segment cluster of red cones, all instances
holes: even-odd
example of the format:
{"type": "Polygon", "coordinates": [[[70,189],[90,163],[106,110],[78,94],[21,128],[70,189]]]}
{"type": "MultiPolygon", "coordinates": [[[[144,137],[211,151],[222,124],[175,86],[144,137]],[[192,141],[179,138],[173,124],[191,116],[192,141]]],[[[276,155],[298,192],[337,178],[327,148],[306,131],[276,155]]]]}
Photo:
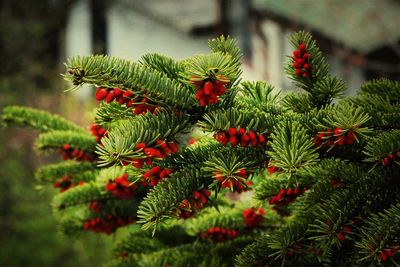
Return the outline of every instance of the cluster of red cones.
{"type": "Polygon", "coordinates": [[[246,170],[247,169],[241,169],[231,175],[225,175],[220,171],[215,171],[213,177],[217,180],[220,185],[221,188],[229,188],[233,191],[240,192],[245,191],[251,183],[252,182],[245,180],[248,178],[248,174],[246,170]]]}
{"type": "Polygon", "coordinates": [[[174,141],[167,142],[167,141],[159,139],[154,145],[148,145],[144,143],[139,143],[135,146],[135,150],[143,152],[143,156],[139,158],[132,158],[128,159],[123,162],[124,165],[128,165],[130,163],[135,167],[140,169],[145,164],[149,166],[153,164],[153,159],[156,158],[161,159],[166,157],[172,153],[177,153],[179,149],[178,144],[174,141]]]}
{"type": "Polygon", "coordinates": [[[230,81],[224,80],[201,80],[200,81],[198,77],[193,76],[191,79],[191,83],[197,86],[199,88],[198,89],[195,96],[198,101],[200,106],[203,107],[211,104],[215,104],[219,102],[219,96],[223,95],[226,91],[225,84],[226,84],[230,81]]]}
{"type": "Polygon", "coordinates": [[[58,154],[62,156],[63,160],[67,160],[74,159],[78,161],[93,161],[96,159],[95,158],[92,154],[88,153],[87,154],[84,150],[76,148],[72,148],[71,145],[67,144],[64,144],[62,147],[57,149],[56,152],[58,154]]]}
{"type": "Polygon", "coordinates": [[[148,110],[152,113],[156,113],[159,108],[158,106],[151,102],[148,98],[144,97],[137,96],[132,92],[128,90],[124,91],[119,88],[111,88],[99,87],[96,91],[95,96],[97,101],[104,101],[109,103],[115,100],[120,106],[125,104],[127,108],[133,107],[133,113],[137,115],[146,113],[148,110]]]}
{"type": "Polygon", "coordinates": [[[208,200],[211,193],[209,190],[203,189],[204,190],[196,191],[190,196],[186,199],[182,201],[182,202],[179,206],[179,212],[178,214],[179,218],[183,218],[186,219],[192,216],[199,210],[204,208],[208,200]]]}
{"type": "Polygon", "coordinates": [[[96,142],[99,143],[103,137],[107,135],[107,130],[99,125],[93,124],[89,127],[89,129],[92,135],[96,138],[96,142]]]}
{"type": "Polygon", "coordinates": [[[137,189],[138,185],[127,180],[128,176],[127,174],[123,174],[123,175],[113,180],[110,180],[106,186],[106,191],[111,193],[114,197],[121,199],[130,199],[135,197],[137,192],[137,189]]]}
{"type": "Polygon", "coordinates": [[[254,147],[258,145],[264,146],[266,144],[267,140],[266,136],[263,134],[257,134],[250,130],[247,131],[243,128],[239,127],[238,129],[232,127],[225,131],[218,131],[220,132],[214,134],[214,138],[219,142],[224,145],[230,144],[235,147],[235,146],[239,145],[242,147],[246,147],[250,145],[254,147]]]}
{"type": "Polygon", "coordinates": [[[245,210],[244,210],[242,214],[244,218],[244,221],[247,227],[250,228],[254,228],[258,226],[263,220],[263,216],[265,213],[264,209],[260,208],[258,209],[250,208],[245,210]]]}
{"type": "Polygon", "coordinates": [[[67,175],[65,176],[64,176],[53,183],[53,187],[56,188],[60,188],[60,192],[64,192],[78,185],[82,185],[85,183],[82,181],[77,182],[79,183],[74,183],[71,178],[72,178],[71,176],[67,175]]]}
{"type": "Polygon", "coordinates": [[[400,246],[398,244],[397,246],[393,245],[389,248],[386,248],[382,249],[379,253],[379,257],[382,262],[385,262],[391,259],[392,258],[397,257],[397,259],[400,255],[399,250],[400,246]]]}
{"type": "Polygon", "coordinates": [[[317,146],[332,146],[336,144],[340,146],[353,144],[356,140],[356,136],[354,132],[351,130],[344,130],[341,128],[335,128],[334,130],[330,129],[328,129],[324,132],[318,132],[314,138],[313,143],[317,146]]]}
{"type": "Polygon", "coordinates": [[[232,229],[228,229],[220,227],[216,226],[218,227],[211,227],[206,231],[200,233],[201,238],[206,239],[208,239],[215,243],[223,242],[232,239],[236,238],[239,232],[238,230],[232,229]]]}
{"type": "Polygon", "coordinates": [[[295,70],[295,74],[300,77],[306,78],[311,77],[311,67],[312,67],[310,63],[310,53],[307,52],[307,48],[305,44],[304,45],[303,43],[298,45],[298,49],[293,51],[293,61],[292,66],[293,66],[295,70]]]}
{"type": "Polygon", "coordinates": [[[162,169],[161,167],[157,166],[156,166],[151,169],[143,174],[144,182],[145,184],[150,186],[153,187],[158,184],[159,181],[167,177],[174,172],[170,169],[162,169]]]}
{"type": "Polygon", "coordinates": [[[392,153],[390,153],[385,157],[382,159],[382,164],[387,167],[392,165],[393,162],[400,162],[400,151],[392,153]]]}
{"type": "Polygon", "coordinates": [[[115,217],[110,214],[108,214],[103,217],[97,217],[89,219],[84,222],[84,229],[88,231],[92,231],[96,233],[100,233],[111,234],[118,228],[135,222],[134,219],[130,218],[115,217]]]}
{"type": "Polygon", "coordinates": [[[337,236],[340,242],[344,241],[346,238],[346,236],[352,233],[352,230],[350,226],[344,226],[341,230],[337,232],[337,236]]]}
{"type": "Polygon", "coordinates": [[[273,196],[269,199],[269,203],[270,205],[281,206],[285,206],[290,203],[294,201],[297,197],[304,193],[307,189],[306,187],[298,187],[294,188],[285,188],[281,189],[277,195],[273,196]]]}

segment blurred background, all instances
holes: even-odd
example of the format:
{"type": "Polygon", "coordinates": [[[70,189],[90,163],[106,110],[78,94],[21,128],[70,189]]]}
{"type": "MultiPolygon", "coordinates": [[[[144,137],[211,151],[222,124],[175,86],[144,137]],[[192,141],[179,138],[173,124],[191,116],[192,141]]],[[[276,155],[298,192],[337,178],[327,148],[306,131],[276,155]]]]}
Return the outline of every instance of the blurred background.
{"type": "MultiPolygon", "coordinates": [[[[352,94],[365,80],[384,77],[400,81],[400,0],[196,0],[26,0],[22,1],[0,0],[0,99],[0,108],[12,104],[26,105],[51,111],[60,114],[84,126],[91,124],[90,115],[82,116],[94,105],[93,88],[88,87],[73,93],[63,93],[69,86],[62,80],[63,64],[67,58],[74,55],[107,54],[137,61],[146,52],[156,52],[180,59],[199,53],[208,53],[207,39],[223,34],[228,34],[238,39],[243,52],[244,79],[255,80],[266,80],[279,89],[288,90],[294,89],[283,73],[286,57],[292,51],[286,39],[292,31],[303,30],[311,32],[329,61],[332,73],[348,82],[348,94],[352,94]]],[[[1,129],[0,136],[0,266],[101,266],[107,256],[113,238],[86,234],[69,238],[59,234],[50,207],[52,189],[35,190],[33,172],[40,164],[57,161],[52,157],[36,156],[32,148],[35,133],[26,129],[1,129]]]]}

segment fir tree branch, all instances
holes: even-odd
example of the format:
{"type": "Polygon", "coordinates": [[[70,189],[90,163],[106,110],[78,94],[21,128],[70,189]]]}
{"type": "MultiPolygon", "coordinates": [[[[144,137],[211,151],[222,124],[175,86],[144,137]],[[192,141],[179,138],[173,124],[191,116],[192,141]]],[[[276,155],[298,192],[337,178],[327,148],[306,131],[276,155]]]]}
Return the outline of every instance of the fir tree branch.
{"type": "Polygon", "coordinates": [[[379,256],[380,252],[386,249],[390,249],[397,244],[400,233],[400,203],[398,203],[378,214],[371,214],[369,215],[365,225],[360,230],[361,238],[355,242],[355,247],[359,249],[356,254],[357,264],[370,265],[380,265],[382,262],[379,256]]]}
{"type": "Polygon", "coordinates": [[[197,55],[189,58],[184,61],[186,71],[184,80],[187,84],[191,84],[189,82],[192,77],[196,77],[196,79],[203,80],[209,79],[218,80],[228,81],[231,86],[230,87],[234,84],[231,82],[237,79],[241,73],[240,68],[240,62],[234,63],[232,57],[228,54],[218,52],[205,55],[197,55]]]}
{"type": "Polygon", "coordinates": [[[245,225],[243,220],[242,211],[237,208],[233,208],[224,206],[219,206],[218,209],[213,207],[207,208],[203,211],[198,216],[187,221],[185,225],[187,232],[191,235],[198,236],[201,232],[206,231],[212,227],[218,227],[230,229],[244,229],[245,225]]]}
{"type": "MultiPolygon", "coordinates": [[[[234,71],[236,72],[234,76],[236,80],[238,78],[239,78],[242,73],[240,69],[242,57],[242,53],[241,52],[238,44],[236,40],[229,37],[220,36],[220,37],[209,40],[208,44],[213,53],[218,52],[228,55],[230,55],[231,59],[231,67],[236,70],[234,71]]],[[[234,83],[235,80],[231,80],[231,84],[235,84],[234,83]]]]}
{"type": "Polygon", "coordinates": [[[311,94],[315,93],[313,92],[315,83],[323,79],[328,76],[329,66],[315,42],[310,34],[303,31],[300,31],[293,34],[289,37],[289,41],[293,48],[297,49],[300,44],[304,44],[307,52],[311,55],[309,60],[312,69],[311,76],[306,78],[300,77],[295,74],[295,68],[292,63],[293,60],[292,57],[287,57],[290,59],[285,67],[285,71],[292,80],[294,81],[295,85],[303,89],[311,94]]]}
{"type": "Polygon", "coordinates": [[[133,114],[132,110],[122,106],[115,102],[111,102],[111,103],[102,105],[98,108],[96,110],[95,123],[99,125],[107,125],[107,124],[116,122],[122,120],[127,120],[132,118],[136,116],[137,115],[133,114]]]}
{"type": "Polygon", "coordinates": [[[120,122],[107,136],[102,138],[102,146],[97,147],[100,160],[98,165],[104,166],[122,162],[131,158],[143,158],[143,153],[134,147],[139,143],[144,143],[148,146],[153,145],[157,139],[168,140],[174,140],[177,134],[185,130],[189,126],[189,122],[187,116],[178,116],[170,112],[160,112],[156,115],[149,113],[139,116],[127,121],[120,122]]]}
{"type": "Polygon", "coordinates": [[[264,133],[267,131],[271,131],[277,120],[275,116],[261,112],[255,109],[245,110],[233,107],[226,110],[218,110],[204,115],[203,119],[196,124],[205,130],[213,132],[214,131],[224,130],[225,131],[232,127],[236,128],[239,127],[245,128],[247,130],[252,130],[258,133],[264,133]]]}
{"type": "Polygon", "coordinates": [[[75,88],[84,83],[88,83],[101,86],[110,87],[117,87],[123,89],[130,90],[138,94],[145,95],[152,100],[164,106],[171,106],[183,109],[191,108],[195,103],[194,93],[175,81],[170,79],[164,74],[151,68],[135,63],[113,57],[103,56],[86,56],[84,57],[76,57],[69,59],[66,65],[67,71],[65,78],[73,82],[75,88]]]}
{"type": "Polygon", "coordinates": [[[222,149],[222,145],[215,140],[207,138],[205,141],[199,140],[194,144],[190,146],[185,147],[183,150],[176,154],[172,154],[166,158],[156,164],[164,168],[170,168],[179,170],[186,167],[189,168],[192,166],[195,168],[202,165],[209,157],[221,149],[222,149]]]}
{"type": "Polygon", "coordinates": [[[254,189],[254,198],[260,201],[260,202],[264,202],[273,196],[277,195],[281,189],[286,188],[284,189],[291,188],[293,189],[299,186],[310,188],[317,180],[307,176],[290,174],[286,173],[282,173],[271,177],[266,178],[268,179],[263,179],[258,182],[254,189]]]}
{"type": "Polygon", "coordinates": [[[260,235],[255,241],[244,248],[241,253],[236,256],[235,259],[235,266],[240,267],[244,267],[253,266],[259,264],[264,266],[265,262],[266,256],[270,249],[267,242],[269,240],[269,236],[265,235],[260,235]]]}
{"type": "Polygon", "coordinates": [[[49,132],[40,134],[35,142],[35,146],[38,150],[55,149],[63,147],[64,144],[68,144],[73,148],[78,148],[83,150],[86,152],[93,152],[96,146],[95,139],[90,133],[83,133],[71,131],[51,131],[49,132]]]}
{"type": "Polygon", "coordinates": [[[147,253],[156,251],[167,247],[159,240],[150,236],[143,234],[143,232],[137,232],[135,233],[131,233],[127,236],[118,242],[113,250],[115,254],[122,254],[126,253],[133,254],[147,253]]]}
{"type": "Polygon", "coordinates": [[[149,67],[158,71],[165,74],[168,78],[175,80],[179,80],[180,76],[179,74],[186,71],[185,70],[184,64],[183,64],[174,60],[173,59],[166,56],[155,53],[148,53],[143,56],[139,62],[143,65],[149,67]]]}
{"type": "Polygon", "coordinates": [[[400,130],[390,130],[392,131],[385,132],[378,135],[369,141],[366,146],[364,152],[368,157],[365,161],[370,162],[378,163],[382,163],[382,160],[389,155],[396,155],[400,150],[400,130]]]}
{"type": "Polygon", "coordinates": [[[289,93],[283,97],[282,102],[283,107],[284,107],[297,113],[305,113],[309,112],[314,108],[312,104],[312,100],[310,94],[307,93],[291,92],[289,93]]]}
{"type": "Polygon", "coordinates": [[[388,98],[391,104],[398,103],[396,104],[400,103],[400,82],[396,81],[392,81],[387,79],[376,79],[378,80],[374,80],[366,82],[361,86],[360,90],[361,94],[374,94],[379,96],[383,96],[388,98]]]}
{"type": "Polygon", "coordinates": [[[47,132],[53,130],[75,131],[83,133],[87,131],[79,126],[65,119],[58,115],[43,111],[32,108],[16,106],[9,106],[4,108],[1,118],[4,124],[7,125],[28,126],[35,129],[39,130],[41,132],[47,132]]]}
{"type": "Polygon", "coordinates": [[[293,119],[284,119],[276,127],[274,132],[271,135],[272,142],[270,144],[272,150],[267,152],[270,157],[274,161],[274,165],[289,173],[294,173],[300,169],[312,164],[316,163],[318,156],[313,146],[313,145],[306,132],[299,122],[293,119]]]}
{"type": "Polygon", "coordinates": [[[55,209],[62,210],[67,208],[73,206],[84,204],[94,201],[112,199],[113,197],[104,190],[106,189],[101,189],[97,184],[93,182],[89,182],[84,184],[80,186],[77,186],[66,191],[61,194],[56,195],[53,200],[52,205],[55,209]]]}
{"type": "MultiPolygon", "coordinates": [[[[241,83],[243,96],[238,97],[241,104],[244,104],[248,108],[252,109],[255,107],[259,109],[260,111],[276,115],[281,114],[283,110],[281,106],[279,106],[279,93],[275,94],[273,91],[275,90],[273,86],[262,81],[252,82],[245,81],[241,83]]],[[[238,101],[238,99],[235,100],[238,101]]]]}
{"type": "Polygon", "coordinates": [[[194,169],[185,169],[180,172],[176,172],[169,178],[164,180],[156,185],[147,195],[141,203],[138,212],[139,223],[143,224],[143,229],[153,229],[153,234],[158,223],[165,218],[176,216],[178,207],[180,203],[195,191],[203,188],[209,185],[211,182],[209,177],[205,177],[203,173],[194,169]]]}
{"type": "Polygon", "coordinates": [[[95,164],[90,162],[65,161],[60,163],[52,164],[41,167],[35,172],[35,179],[40,183],[46,184],[52,183],[57,179],[66,175],[74,175],[82,173],[87,173],[89,172],[93,174],[93,177],[96,177],[94,172],[96,168],[95,164]]]}

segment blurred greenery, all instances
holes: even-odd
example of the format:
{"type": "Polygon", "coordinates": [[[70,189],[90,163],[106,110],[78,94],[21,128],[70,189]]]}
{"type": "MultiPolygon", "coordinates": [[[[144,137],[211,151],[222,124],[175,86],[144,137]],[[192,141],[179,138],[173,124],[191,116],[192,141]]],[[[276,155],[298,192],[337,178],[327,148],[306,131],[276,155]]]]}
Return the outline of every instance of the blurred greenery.
{"type": "MultiPolygon", "coordinates": [[[[54,158],[47,158],[37,157],[32,148],[33,141],[37,134],[28,129],[9,128],[11,129],[0,129],[0,266],[10,267],[29,266],[64,267],[81,266],[85,267],[102,266],[108,256],[110,244],[113,238],[85,233],[79,236],[67,237],[58,233],[56,220],[53,216],[50,204],[52,196],[56,191],[49,186],[44,190],[35,190],[34,171],[39,165],[54,161],[54,158]]],[[[63,71],[61,62],[62,54],[62,38],[69,8],[75,1],[71,0],[26,0],[22,1],[8,0],[0,0],[0,60],[2,64],[0,71],[0,110],[6,105],[17,104],[50,110],[57,113],[73,114],[73,110],[61,110],[60,106],[74,107],[74,105],[61,105],[63,82],[59,74],[63,71]]]]}
{"type": "MultiPolygon", "coordinates": [[[[57,232],[57,225],[51,211],[50,202],[54,190],[34,190],[34,183],[32,171],[36,164],[32,161],[26,160],[31,156],[25,154],[30,151],[29,144],[12,143],[13,153],[7,156],[5,149],[0,152],[1,165],[0,163],[0,186],[1,190],[0,199],[0,244],[2,244],[0,252],[0,266],[99,266],[106,258],[110,240],[102,236],[87,234],[75,237],[66,237],[57,232]]],[[[5,134],[11,134],[14,130],[7,130],[5,134]]]]}

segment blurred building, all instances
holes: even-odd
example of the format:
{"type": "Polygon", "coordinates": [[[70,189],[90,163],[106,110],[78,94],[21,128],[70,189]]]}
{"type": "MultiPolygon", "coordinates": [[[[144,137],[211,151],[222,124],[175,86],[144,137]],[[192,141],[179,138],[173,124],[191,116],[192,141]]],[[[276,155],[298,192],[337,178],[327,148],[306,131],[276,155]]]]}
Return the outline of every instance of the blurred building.
{"type": "Polygon", "coordinates": [[[144,54],[150,52],[162,53],[177,59],[182,59],[194,54],[208,52],[207,40],[221,34],[229,34],[238,39],[244,54],[244,79],[257,80],[267,80],[278,88],[291,89],[291,84],[283,72],[284,65],[292,51],[286,39],[291,32],[303,29],[312,33],[330,62],[332,72],[346,80],[349,85],[349,93],[356,89],[366,79],[382,77],[400,80],[400,2],[396,0],[359,0],[355,1],[333,0],[318,1],[314,0],[181,0],[118,0],[114,1],[98,0],[77,0],[71,12],[66,33],[66,57],[78,54],[105,53],[137,61],[144,54]]]}

